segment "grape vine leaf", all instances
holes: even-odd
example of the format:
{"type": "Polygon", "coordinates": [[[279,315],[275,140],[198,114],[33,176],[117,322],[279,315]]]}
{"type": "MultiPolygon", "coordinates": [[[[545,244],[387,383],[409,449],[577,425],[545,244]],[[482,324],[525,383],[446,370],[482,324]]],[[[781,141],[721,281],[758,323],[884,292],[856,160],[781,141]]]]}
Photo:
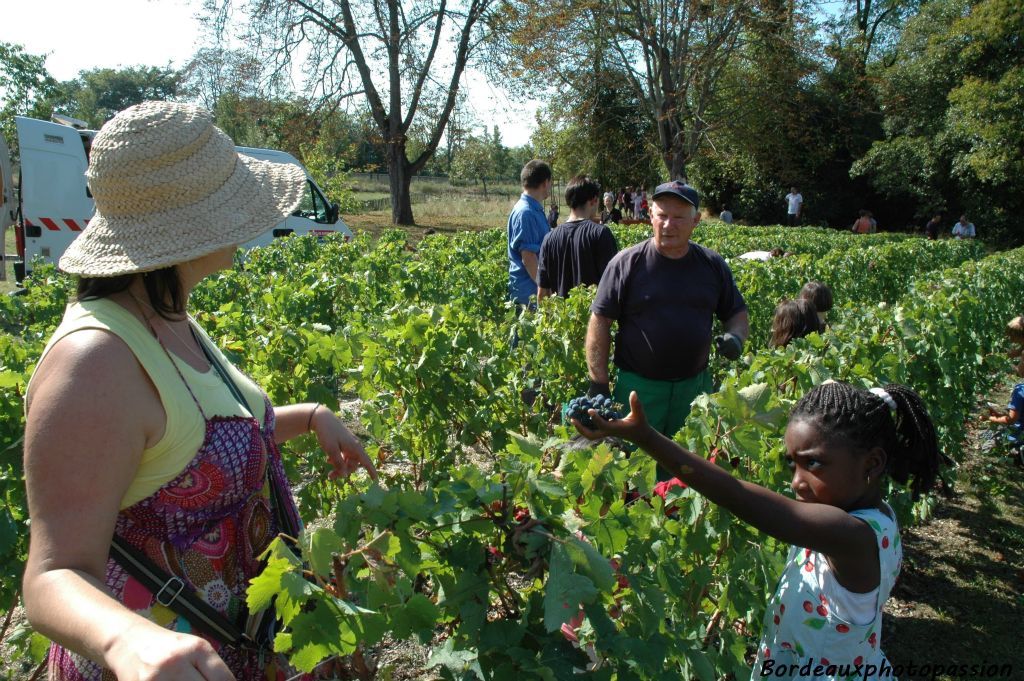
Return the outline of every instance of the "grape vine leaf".
{"type": "Polygon", "coordinates": [[[555,543],[552,547],[549,572],[544,599],[544,622],[547,632],[554,632],[578,613],[581,604],[591,602],[599,593],[591,580],[584,576],[575,573],[573,561],[563,544],[555,543]]]}
{"type": "Polygon", "coordinates": [[[463,678],[466,672],[474,672],[479,679],[484,677],[477,658],[477,653],[469,650],[455,650],[454,641],[449,637],[441,647],[433,649],[426,663],[426,668],[430,669],[438,666],[442,666],[449,670],[456,678],[463,678]]]}

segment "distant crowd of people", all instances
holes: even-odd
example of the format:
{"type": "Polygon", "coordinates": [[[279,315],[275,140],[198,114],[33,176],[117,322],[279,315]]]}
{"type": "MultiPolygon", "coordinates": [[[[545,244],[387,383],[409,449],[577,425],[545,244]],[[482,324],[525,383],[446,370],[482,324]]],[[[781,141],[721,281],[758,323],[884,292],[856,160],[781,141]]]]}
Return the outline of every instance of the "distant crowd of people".
{"type": "MultiPolygon", "coordinates": [[[[619,224],[626,220],[645,221],[650,219],[650,209],[647,190],[639,186],[627,186],[617,191],[607,190],[600,195],[598,204],[591,217],[594,222],[604,225],[619,224]]],[[[550,230],[559,225],[559,205],[556,197],[552,197],[551,203],[547,215],[547,220],[550,230]]]]}

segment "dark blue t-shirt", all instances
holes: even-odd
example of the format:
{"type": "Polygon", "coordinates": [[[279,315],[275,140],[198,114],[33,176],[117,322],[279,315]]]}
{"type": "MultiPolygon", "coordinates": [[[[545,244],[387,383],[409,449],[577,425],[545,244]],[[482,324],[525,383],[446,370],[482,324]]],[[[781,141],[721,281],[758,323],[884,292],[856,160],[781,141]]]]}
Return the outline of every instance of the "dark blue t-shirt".
{"type": "Polygon", "coordinates": [[[694,377],[706,368],[710,352],[713,315],[725,322],[747,307],[724,259],[716,252],[691,242],[686,256],[674,260],[658,253],[651,238],[642,243],[622,251],[610,262],[602,277],[591,310],[594,314],[618,321],[614,358],[615,366],[653,380],[680,380],[694,377]]]}

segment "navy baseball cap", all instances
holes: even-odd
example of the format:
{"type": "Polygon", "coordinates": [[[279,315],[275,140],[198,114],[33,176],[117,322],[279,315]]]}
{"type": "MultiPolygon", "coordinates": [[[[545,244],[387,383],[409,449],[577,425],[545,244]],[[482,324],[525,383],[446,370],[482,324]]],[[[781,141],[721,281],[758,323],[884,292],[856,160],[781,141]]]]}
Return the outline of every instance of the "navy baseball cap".
{"type": "Polygon", "coordinates": [[[661,196],[671,195],[682,199],[693,205],[695,208],[699,208],[700,197],[696,190],[692,187],[680,181],[676,180],[658,185],[653,194],[652,198],[655,199],[661,196]]]}

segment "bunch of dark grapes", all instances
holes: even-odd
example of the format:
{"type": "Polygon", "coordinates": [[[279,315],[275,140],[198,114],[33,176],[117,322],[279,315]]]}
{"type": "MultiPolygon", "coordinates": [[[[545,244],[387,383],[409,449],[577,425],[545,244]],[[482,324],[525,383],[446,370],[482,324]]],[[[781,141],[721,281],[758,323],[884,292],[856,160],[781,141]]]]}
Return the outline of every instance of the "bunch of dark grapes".
{"type": "Polygon", "coordinates": [[[593,397],[583,396],[574,398],[568,402],[568,415],[570,419],[575,419],[588,428],[594,428],[594,424],[589,413],[589,409],[595,409],[600,416],[606,420],[616,420],[622,418],[622,414],[614,410],[612,399],[603,395],[598,395],[593,397]]]}

